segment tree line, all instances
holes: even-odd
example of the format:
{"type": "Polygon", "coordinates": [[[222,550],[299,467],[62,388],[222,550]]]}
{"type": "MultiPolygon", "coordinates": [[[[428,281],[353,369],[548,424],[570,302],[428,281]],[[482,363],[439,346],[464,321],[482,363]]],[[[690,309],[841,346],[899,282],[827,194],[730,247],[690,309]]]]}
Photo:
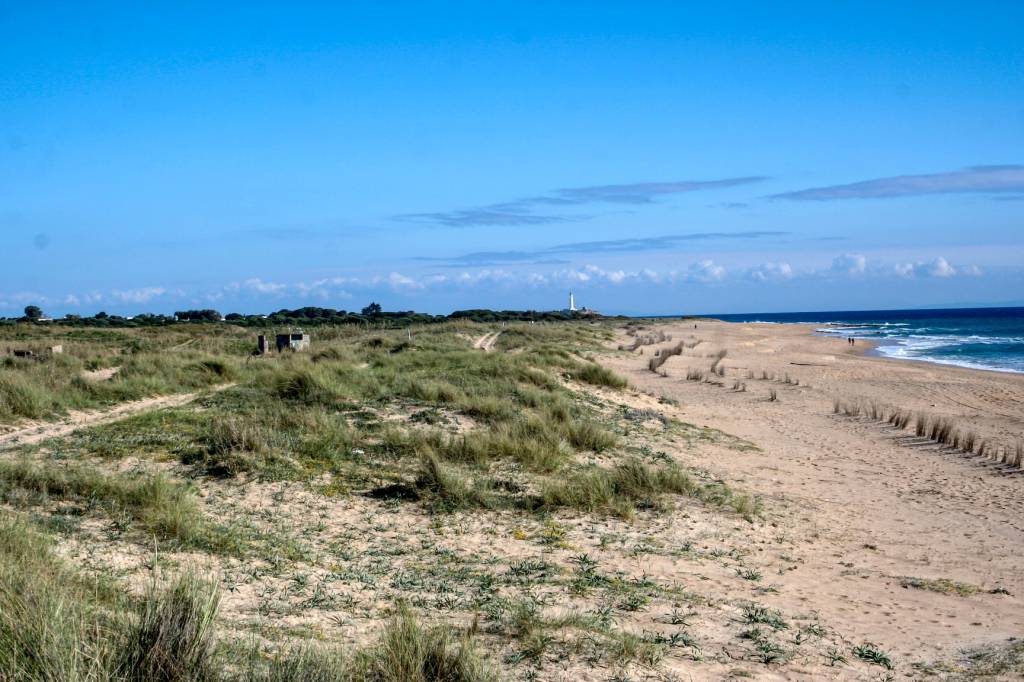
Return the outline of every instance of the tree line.
{"type": "MultiPolygon", "coordinates": [[[[27,306],[21,318],[0,318],[0,323],[7,324],[26,322],[41,324],[53,323],[68,326],[95,327],[128,327],[165,326],[178,324],[222,322],[244,327],[306,326],[382,323],[391,326],[437,323],[452,320],[467,320],[479,322],[530,321],[563,321],[585,317],[577,312],[559,311],[528,311],[476,309],[455,311],[447,315],[434,315],[412,311],[384,311],[379,303],[373,302],[356,312],[323,307],[307,306],[295,309],[284,309],[265,315],[242,314],[234,312],[224,315],[213,309],[182,310],[170,315],[145,313],[128,317],[99,312],[92,316],[71,314],[59,319],[46,318],[41,308],[33,305],[27,306]]],[[[598,317],[591,313],[586,318],[598,317]]]]}

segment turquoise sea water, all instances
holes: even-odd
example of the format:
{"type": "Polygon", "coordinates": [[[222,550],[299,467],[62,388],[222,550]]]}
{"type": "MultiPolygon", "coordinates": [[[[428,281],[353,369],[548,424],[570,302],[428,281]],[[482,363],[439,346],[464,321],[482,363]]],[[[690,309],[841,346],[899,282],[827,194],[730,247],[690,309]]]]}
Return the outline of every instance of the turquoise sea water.
{"type": "Polygon", "coordinates": [[[730,315],[707,315],[715,318],[729,321],[791,323],[814,323],[819,333],[869,339],[880,344],[876,352],[882,356],[911,360],[926,361],[989,370],[1024,373],[1024,307],[873,311],[847,311],[730,315]]]}

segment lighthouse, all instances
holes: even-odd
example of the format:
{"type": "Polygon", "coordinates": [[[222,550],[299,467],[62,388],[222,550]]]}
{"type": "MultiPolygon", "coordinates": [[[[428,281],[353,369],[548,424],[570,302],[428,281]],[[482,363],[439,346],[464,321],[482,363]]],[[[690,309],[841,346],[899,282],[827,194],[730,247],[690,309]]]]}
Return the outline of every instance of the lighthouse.
{"type": "Polygon", "coordinates": [[[577,310],[575,305],[574,296],[572,290],[569,293],[569,308],[568,308],[570,312],[574,312],[577,310]]]}

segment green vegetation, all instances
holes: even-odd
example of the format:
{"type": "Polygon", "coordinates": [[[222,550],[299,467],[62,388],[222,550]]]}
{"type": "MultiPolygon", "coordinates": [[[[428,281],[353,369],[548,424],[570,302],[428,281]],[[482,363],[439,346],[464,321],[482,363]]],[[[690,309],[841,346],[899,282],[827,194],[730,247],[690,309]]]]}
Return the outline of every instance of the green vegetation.
{"type": "Polygon", "coordinates": [[[971,596],[981,591],[981,588],[976,585],[945,579],[930,579],[910,577],[899,578],[901,587],[918,589],[941,593],[966,597],[971,596]]]}
{"type": "Polygon", "coordinates": [[[170,326],[183,323],[227,322],[232,325],[248,327],[301,326],[332,326],[349,325],[386,327],[390,328],[458,321],[468,321],[484,323],[505,322],[562,322],[583,319],[606,319],[594,313],[577,313],[566,311],[498,311],[483,309],[462,310],[446,315],[434,315],[412,311],[384,311],[379,303],[371,303],[357,312],[322,307],[308,306],[292,310],[283,309],[267,315],[232,313],[223,316],[219,311],[210,309],[177,311],[172,315],[142,313],[127,317],[100,312],[92,316],[70,314],[59,320],[46,320],[39,306],[29,305],[24,310],[24,316],[20,318],[0,318],[0,325],[10,325],[20,321],[40,325],[57,324],[65,326],[109,328],[132,328],[170,326]]]}
{"type": "Polygon", "coordinates": [[[782,630],[788,628],[788,625],[780,612],[755,604],[749,604],[743,608],[743,621],[750,624],[766,624],[774,630],[782,630]]]}
{"type": "Polygon", "coordinates": [[[142,599],[131,599],[114,583],[88,580],[59,561],[45,537],[21,519],[0,519],[0,669],[5,679],[45,682],[53,680],[95,680],[99,682],[198,682],[218,680],[264,680],[268,682],[299,682],[329,680],[353,682],[484,682],[495,679],[491,666],[480,656],[472,634],[457,636],[448,627],[423,628],[409,610],[402,609],[386,626],[375,643],[354,651],[309,646],[279,651],[268,659],[250,643],[238,642],[242,655],[232,656],[232,649],[215,645],[219,597],[217,588],[187,572],[164,590],[152,586],[142,599]]]}
{"type": "Polygon", "coordinates": [[[20,497],[22,502],[31,502],[33,496],[76,502],[102,508],[111,518],[127,514],[138,527],[163,539],[172,539],[187,544],[196,544],[204,532],[202,516],[194,497],[184,484],[174,482],[164,475],[125,476],[103,474],[93,467],[76,464],[44,464],[25,460],[12,462],[0,460],[0,493],[8,502],[20,497]]]}
{"type": "Polygon", "coordinates": [[[890,670],[895,668],[890,656],[876,645],[872,643],[864,643],[853,648],[853,654],[860,659],[873,664],[878,665],[890,670]]]}
{"type": "Polygon", "coordinates": [[[564,506],[591,511],[605,511],[628,517],[637,509],[662,507],[661,494],[670,493],[692,497],[713,506],[729,507],[751,521],[758,510],[757,502],[746,496],[734,494],[726,485],[717,483],[699,484],[677,465],[671,464],[656,468],[650,467],[636,459],[630,459],[609,470],[601,469],[580,472],[565,480],[552,481],[544,488],[543,499],[548,507],[564,506]]]}
{"type": "Polygon", "coordinates": [[[686,496],[713,507],[727,508],[752,521],[760,509],[757,501],[718,482],[699,482],[675,464],[653,468],[630,458],[612,467],[580,467],[577,454],[614,452],[622,442],[607,416],[577,397],[567,382],[610,388],[624,388],[624,380],[582,356],[608,337],[605,328],[584,326],[523,326],[507,328],[500,337],[500,352],[484,353],[471,348],[463,324],[425,327],[413,335],[339,329],[321,334],[313,353],[275,356],[251,362],[236,370],[237,386],[202,399],[202,416],[187,408],[145,414],[75,435],[54,446],[67,455],[121,458],[140,449],[178,459],[199,475],[227,478],[243,475],[269,480],[306,480],[326,473],[343,482],[341,489],[423,500],[436,510],[506,507],[555,509],[565,507],[631,517],[636,510],[665,508],[665,495],[686,496]],[[539,495],[528,494],[532,476],[538,476],[539,495]],[[416,415],[408,419],[391,419],[388,415],[416,415]]]}
{"type": "MultiPolygon", "coordinates": [[[[472,682],[496,679],[500,668],[541,670],[553,660],[626,669],[655,666],[671,656],[699,660],[703,651],[687,620],[711,601],[675,583],[624,570],[643,555],[703,561],[708,555],[684,538],[665,543],[651,528],[714,520],[726,536],[761,532],[759,504],[703,470],[680,465],[675,454],[714,443],[741,454],[754,446],[706,427],[684,424],[593,360],[614,336],[602,323],[480,325],[459,320],[398,330],[366,326],[319,326],[311,352],[251,356],[255,334],[229,325],[194,322],[162,328],[88,329],[20,325],[0,328],[0,337],[15,348],[63,344],[65,351],[0,366],[0,379],[25,388],[40,417],[152,395],[194,390],[194,399],[26,446],[8,440],[0,466],[0,578],[19,575],[0,584],[0,669],[26,680],[444,680],[472,682]],[[376,621],[377,639],[356,649],[333,644],[354,634],[351,625],[376,621]],[[486,661],[475,642],[478,628],[500,656],[486,661]],[[473,342],[501,331],[487,353],[473,342]],[[666,631],[658,614],[684,612],[666,631]],[[450,612],[465,630],[445,626],[440,615],[450,612]],[[507,542],[526,555],[501,552],[507,542]],[[49,533],[65,540],[55,551],[49,533]],[[599,565],[608,555],[626,560],[599,565]],[[74,571],[58,557],[74,557],[74,571]]],[[[739,552],[727,554],[751,581],[759,574],[739,552]]],[[[0,413],[0,420],[15,420],[27,410],[0,413]]]]}
{"type": "Polygon", "coordinates": [[[73,409],[95,408],[144,397],[203,389],[235,379],[239,376],[244,346],[228,335],[164,334],[157,338],[154,330],[123,332],[101,332],[46,328],[32,335],[20,327],[0,328],[0,347],[32,350],[36,356],[27,358],[9,356],[0,358],[0,422],[54,417],[73,409]],[[51,345],[63,345],[63,353],[49,354],[42,350],[51,345]],[[100,378],[91,376],[92,371],[109,369],[112,376],[100,378]],[[165,345],[174,350],[162,350],[165,345]]]}

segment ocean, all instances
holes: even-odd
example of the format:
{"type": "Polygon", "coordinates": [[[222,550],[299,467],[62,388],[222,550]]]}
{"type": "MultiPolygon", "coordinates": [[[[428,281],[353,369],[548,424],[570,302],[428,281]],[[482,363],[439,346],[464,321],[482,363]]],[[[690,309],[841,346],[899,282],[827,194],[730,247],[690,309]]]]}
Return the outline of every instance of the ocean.
{"type": "Polygon", "coordinates": [[[1000,308],[929,309],[913,310],[814,312],[733,315],[706,315],[721,320],[739,322],[810,323],[819,325],[817,333],[868,339],[880,345],[874,353],[886,357],[922,361],[995,371],[1024,373],[1024,307],[1000,308]]]}

